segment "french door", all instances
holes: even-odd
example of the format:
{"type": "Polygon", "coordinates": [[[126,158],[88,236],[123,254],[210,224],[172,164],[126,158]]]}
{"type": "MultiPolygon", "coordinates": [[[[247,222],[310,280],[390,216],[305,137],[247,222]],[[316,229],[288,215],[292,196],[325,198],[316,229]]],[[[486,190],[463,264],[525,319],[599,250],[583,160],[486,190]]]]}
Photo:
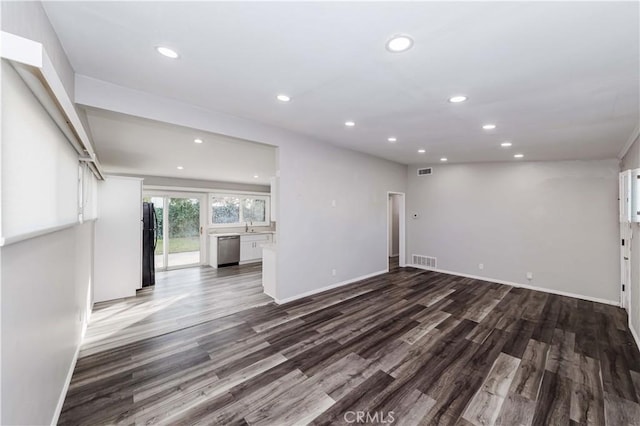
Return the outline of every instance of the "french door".
{"type": "Polygon", "coordinates": [[[205,205],[205,194],[179,194],[145,193],[144,201],[153,203],[157,219],[156,229],[157,241],[155,251],[155,270],[165,270],[200,265],[203,260],[203,210],[205,205]]]}

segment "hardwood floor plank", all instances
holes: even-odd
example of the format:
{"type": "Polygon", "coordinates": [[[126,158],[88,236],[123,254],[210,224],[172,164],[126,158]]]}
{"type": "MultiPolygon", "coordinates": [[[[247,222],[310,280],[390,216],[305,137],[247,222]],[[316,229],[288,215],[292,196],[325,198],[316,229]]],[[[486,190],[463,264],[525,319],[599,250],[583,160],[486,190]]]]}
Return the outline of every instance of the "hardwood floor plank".
{"type": "Polygon", "coordinates": [[[494,424],[498,425],[569,424],[603,425],[640,424],[640,354],[626,325],[627,315],[617,307],[467,278],[391,265],[388,273],[279,306],[262,293],[260,264],[216,269],[202,267],[158,273],[156,288],[140,290],[136,297],[96,305],[60,417],[60,424],[153,424],[224,425],[352,424],[344,417],[347,412],[369,412],[371,423],[381,424],[393,412],[395,425],[449,425],[494,424]]]}
{"type": "Polygon", "coordinates": [[[533,401],[537,400],[538,395],[547,360],[547,354],[549,349],[549,345],[539,341],[531,339],[528,344],[523,354],[521,362],[510,389],[513,394],[525,397],[533,401]]]}
{"type": "Polygon", "coordinates": [[[574,357],[575,358],[572,378],[572,385],[571,406],[570,415],[571,419],[579,424],[596,425],[600,425],[605,424],[604,411],[604,402],[602,384],[600,377],[600,366],[599,361],[575,352],[574,357]]]}
{"type": "Polygon", "coordinates": [[[351,353],[342,359],[331,365],[308,380],[306,385],[320,389],[334,400],[338,400],[355,388],[379,370],[378,363],[367,360],[354,353],[351,353]]]}
{"type": "Polygon", "coordinates": [[[520,395],[517,395],[510,392],[504,400],[499,414],[494,425],[505,426],[530,426],[533,422],[536,406],[536,402],[520,395]]]}
{"type": "Polygon", "coordinates": [[[627,358],[624,353],[622,348],[624,343],[619,337],[617,331],[618,329],[613,318],[601,313],[597,314],[598,321],[599,355],[602,375],[603,387],[604,391],[621,398],[637,403],[639,402],[631,376],[627,358]]]}
{"type": "Polygon", "coordinates": [[[390,376],[382,371],[378,371],[338,401],[335,404],[312,420],[310,424],[315,425],[326,425],[343,424],[348,423],[343,416],[348,412],[364,411],[376,397],[390,385],[395,380],[390,376]]]}
{"type": "Polygon", "coordinates": [[[577,304],[579,323],[578,321],[575,342],[575,351],[580,354],[587,356],[593,359],[599,359],[598,343],[596,317],[594,309],[594,302],[585,301],[579,300],[577,304]]]}
{"type": "Polygon", "coordinates": [[[604,397],[605,417],[607,425],[637,425],[640,418],[640,404],[618,397],[615,395],[608,392],[604,392],[604,397]]]}
{"type": "Polygon", "coordinates": [[[560,311],[560,298],[556,295],[549,295],[541,314],[541,319],[538,323],[532,334],[532,339],[549,344],[551,343],[560,311]]]}
{"type": "Polygon", "coordinates": [[[514,322],[512,327],[507,327],[507,330],[510,334],[511,338],[506,343],[502,350],[506,353],[517,358],[521,358],[529,342],[529,340],[535,328],[536,324],[525,319],[520,319],[514,322]]]}
{"type": "Polygon", "coordinates": [[[142,413],[136,416],[136,423],[154,424],[157,423],[172,423],[184,413],[193,408],[211,399],[214,399],[226,393],[236,385],[265,371],[287,360],[281,354],[277,354],[264,359],[228,377],[219,380],[213,384],[198,388],[192,391],[184,392],[180,389],[171,400],[166,398],[148,408],[142,413]]]}
{"type": "Polygon", "coordinates": [[[396,403],[398,404],[388,408],[382,407],[379,412],[387,415],[392,411],[394,420],[393,424],[403,426],[412,426],[420,423],[420,422],[435,404],[436,401],[416,390],[414,390],[408,395],[396,403]]]}
{"type": "Polygon", "coordinates": [[[544,374],[532,424],[535,426],[559,425],[568,424],[570,420],[571,385],[571,380],[559,374],[554,373],[547,370],[544,374]]]}
{"type": "Polygon", "coordinates": [[[555,329],[552,343],[549,349],[545,370],[567,377],[571,377],[572,373],[572,367],[574,359],[575,334],[561,329],[555,329]]]}
{"type": "Polygon", "coordinates": [[[518,367],[520,363],[520,359],[501,353],[496,360],[490,372],[481,387],[476,393],[466,408],[462,416],[466,420],[473,424],[495,424],[498,417],[512,381],[515,376],[518,367]]]}

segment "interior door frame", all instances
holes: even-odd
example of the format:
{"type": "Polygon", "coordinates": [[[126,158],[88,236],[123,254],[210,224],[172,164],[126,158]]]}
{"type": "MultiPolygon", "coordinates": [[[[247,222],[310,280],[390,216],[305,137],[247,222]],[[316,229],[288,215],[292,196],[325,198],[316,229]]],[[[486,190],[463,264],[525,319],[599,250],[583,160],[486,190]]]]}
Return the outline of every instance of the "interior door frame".
{"type": "Polygon", "coordinates": [[[392,209],[391,198],[392,195],[399,196],[399,224],[398,228],[399,238],[399,267],[406,267],[406,216],[405,193],[399,192],[387,191],[386,220],[387,231],[386,248],[386,257],[387,273],[389,270],[388,266],[389,264],[389,257],[391,254],[389,250],[391,230],[391,213],[392,209]]]}
{"type": "Polygon", "coordinates": [[[631,293],[631,248],[633,233],[632,224],[628,222],[622,222],[620,225],[620,268],[621,276],[620,297],[620,306],[627,311],[630,317],[631,293]],[[624,246],[622,243],[624,240],[624,246]]]}
{"type": "Polygon", "coordinates": [[[184,192],[165,190],[147,190],[143,191],[143,197],[154,197],[163,198],[164,207],[163,212],[163,268],[156,268],[156,271],[167,271],[205,265],[207,263],[208,253],[206,241],[206,230],[208,202],[207,193],[184,192]],[[200,261],[196,263],[186,265],[168,266],[168,260],[169,254],[167,249],[169,238],[169,198],[195,198],[199,199],[200,203],[200,261]]]}

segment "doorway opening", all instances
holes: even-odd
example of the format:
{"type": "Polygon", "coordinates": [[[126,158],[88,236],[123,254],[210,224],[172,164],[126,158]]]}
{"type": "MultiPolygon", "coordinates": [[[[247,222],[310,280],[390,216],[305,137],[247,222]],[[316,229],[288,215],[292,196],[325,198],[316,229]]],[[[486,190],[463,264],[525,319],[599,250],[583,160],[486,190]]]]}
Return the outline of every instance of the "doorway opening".
{"type": "Polygon", "coordinates": [[[205,198],[204,194],[192,194],[182,193],[178,194],[144,193],[143,202],[152,203],[155,213],[154,238],[154,256],[155,270],[159,271],[203,265],[204,235],[203,231],[205,198]]]}
{"type": "Polygon", "coordinates": [[[406,266],[405,249],[406,245],[405,240],[405,193],[388,192],[387,221],[387,253],[388,271],[398,267],[402,267],[406,266]]]}

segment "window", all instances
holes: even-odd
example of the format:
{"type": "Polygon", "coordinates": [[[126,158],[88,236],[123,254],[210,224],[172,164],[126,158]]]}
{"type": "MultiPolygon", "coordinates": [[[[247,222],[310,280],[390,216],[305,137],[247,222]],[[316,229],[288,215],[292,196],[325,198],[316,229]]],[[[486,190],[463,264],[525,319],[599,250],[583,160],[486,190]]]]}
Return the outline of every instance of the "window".
{"type": "Polygon", "coordinates": [[[212,224],[236,224],[240,222],[240,199],[236,197],[220,197],[214,196],[211,203],[212,209],[212,224]]]}
{"type": "Polygon", "coordinates": [[[255,226],[266,226],[270,225],[268,196],[241,195],[239,194],[210,194],[210,204],[211,208],[210,215],[210,226],[217,227],[244,226],[245,223],[249,223],[255,226]]]}
{"type": "Polygon", "coordinates": [[[242,205],[243,217],[243,221],[248,222],[252,222],[257,223],[266,221],[265,217],[266,213],[266,203],[264,199],[254,198],[245,198],[242,205]]]}

